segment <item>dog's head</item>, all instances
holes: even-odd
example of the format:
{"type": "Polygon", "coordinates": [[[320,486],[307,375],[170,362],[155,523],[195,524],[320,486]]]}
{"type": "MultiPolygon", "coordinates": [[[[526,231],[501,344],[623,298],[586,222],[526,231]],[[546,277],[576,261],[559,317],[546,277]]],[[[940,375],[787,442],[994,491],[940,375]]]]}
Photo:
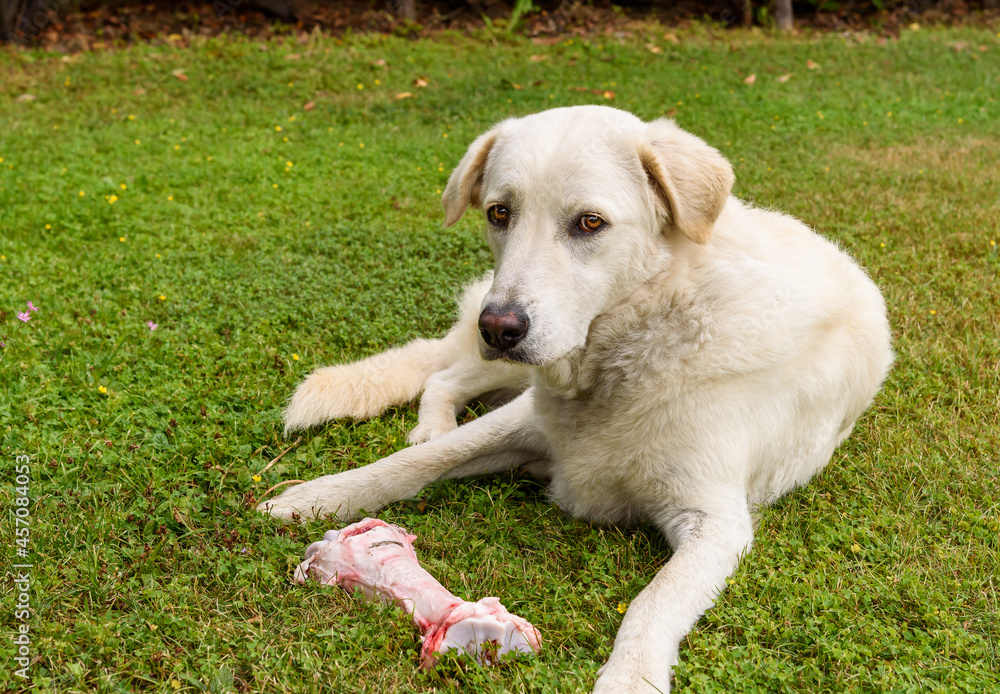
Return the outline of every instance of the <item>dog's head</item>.
{"type": "Polygon", "coordinates": [[[485,298],[479,322],[483,356],[540,365],[550,364],[585,342],[589,324],[600,313],[620,301],[665,264],[677,244],[706,244],[734,183],[732,168],[719,152],[667,119],[646,123],[628,113],[608,107],[584,106],[557,109],[503,122],[474,141],[451,176],[443,195],[447,226],[455,224],[470,206],[479,208],[486,218],[488,240],[496,261],[493,285],[485,298]]]}

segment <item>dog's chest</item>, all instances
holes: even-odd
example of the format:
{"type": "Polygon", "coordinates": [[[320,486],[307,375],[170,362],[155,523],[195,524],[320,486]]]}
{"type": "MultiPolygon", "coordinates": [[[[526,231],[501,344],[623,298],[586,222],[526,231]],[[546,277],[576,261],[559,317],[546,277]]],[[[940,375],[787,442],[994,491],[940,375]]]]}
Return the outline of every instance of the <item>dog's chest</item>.
{"type": "Polygon", "coordinates": [[[536,383],[535,407],[538,421],[552,452],[550,492],[554,502],[572,514],[599,522],[628,523],[643,519],[670,499],[683,496],[686,471],[675,466],[669,450],[677,439],[676,428],[686,426],[682,407],[685,395],[698,379],[693,360],[710,339],[709,321],[685,315],[633,316],[624,331],[610,330],[607,340],[598,336],[557,373],[543,374],[536,383]]]}

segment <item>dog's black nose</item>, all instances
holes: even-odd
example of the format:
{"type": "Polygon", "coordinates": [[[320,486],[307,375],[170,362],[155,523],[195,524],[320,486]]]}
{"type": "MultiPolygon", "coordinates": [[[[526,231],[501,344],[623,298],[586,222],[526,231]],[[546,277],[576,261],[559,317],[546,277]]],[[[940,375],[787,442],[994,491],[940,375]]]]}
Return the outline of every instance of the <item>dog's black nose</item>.
{"type": "Polygon", "coordinates": [[[498,309],[488,307],[481,313],[478,323],[481,335],[488,346],[504,350],[512,349],[527,334],[529,327],[529,318],[520,308],[513,304],[508,304],[498,309]]]}

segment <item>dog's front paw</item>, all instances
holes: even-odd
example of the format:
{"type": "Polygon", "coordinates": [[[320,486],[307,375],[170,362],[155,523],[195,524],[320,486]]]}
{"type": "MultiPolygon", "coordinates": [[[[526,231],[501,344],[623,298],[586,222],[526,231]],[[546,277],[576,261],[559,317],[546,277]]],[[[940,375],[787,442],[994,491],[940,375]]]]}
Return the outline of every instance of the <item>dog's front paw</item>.
{"type": "Polygon", "coordinates": [[[353,520],[363,508],[374,512],[381,506],[366,487],[361,468],[338,474],[321,477],[289,488],[276,497],[262,502],[257,506],[257,510],[287,520],[296,520],[331,516],[341,521],[353,520]]]}
{"type": "Polygon", "coordinates": [[[670,667],[663,667],[663,663],[658,663],[656,667],[649,668],[612,654],[611,659],[597,671],[598,677],[592,694],[668,694],[670,690],[670,667]]]}

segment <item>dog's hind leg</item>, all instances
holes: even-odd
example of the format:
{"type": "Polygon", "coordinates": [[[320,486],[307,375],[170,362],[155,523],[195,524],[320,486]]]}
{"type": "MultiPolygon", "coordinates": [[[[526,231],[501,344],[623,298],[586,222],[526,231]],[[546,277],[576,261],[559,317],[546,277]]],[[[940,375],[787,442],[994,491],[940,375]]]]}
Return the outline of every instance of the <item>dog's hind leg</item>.
{"type": "Polygon", "coordinates": [[[297,388],[284,413],[285,433],[318,425],[338,418],[366,419],[377,415],[390,407],[405,404],[419,395],[427,379],[436,372],[447,368],[461,356],[461,345],[452,332],[443,338],[434,340],[418,339],[404,345],[353,363],[324,367],[313,371],[297,388]]]}
{"type": "Polygon", "coordinates": [[[422,443],[455,429],[457,425],[456,418],[468,403],[486,394],[499,392],[509,397],[518,395],[530,386],[531,368],[525,365],[494,361],[488,362],[479,357],[478,353],[472,353],[444,370],[433,374],[427,379],[420,402],[418,424],[407,436],[410,443],[422,443]]]}
{"type": "Polygon", "coordinates": [[[452,476],[457,473],[496,472],[550,455],[544,438],[534,425],[533,392],[529,390],[510,403],[448,433],[422,444],[405,448],[372,464],[323,477],[291,487],[277,497],[260,503],[257,509],[285,519],[315,517],[331,514],[342,520],[353,519],[362,510],[373,514],[389,503],[414,496],[429,483],[452,476]]]}
{"type": "MultiPolygon", "coordinates": [[[[440,339],[416,339],[404,345],[353,363],[320,368],[311,373],[297,388],[284,413],[285,433],[316,426],[337,418],[366,419],[377,415],[390,407],[405,404],[419,395],[432,375],[460,363],[486,363],[478,355],[478,322],[479,306],[493,279],[489,275],[468,286],[459,304],[459,320],[448,334],[440,339]]],[[[431,428],[435,431],[441,429],[439,425],[431,428]]]]}

